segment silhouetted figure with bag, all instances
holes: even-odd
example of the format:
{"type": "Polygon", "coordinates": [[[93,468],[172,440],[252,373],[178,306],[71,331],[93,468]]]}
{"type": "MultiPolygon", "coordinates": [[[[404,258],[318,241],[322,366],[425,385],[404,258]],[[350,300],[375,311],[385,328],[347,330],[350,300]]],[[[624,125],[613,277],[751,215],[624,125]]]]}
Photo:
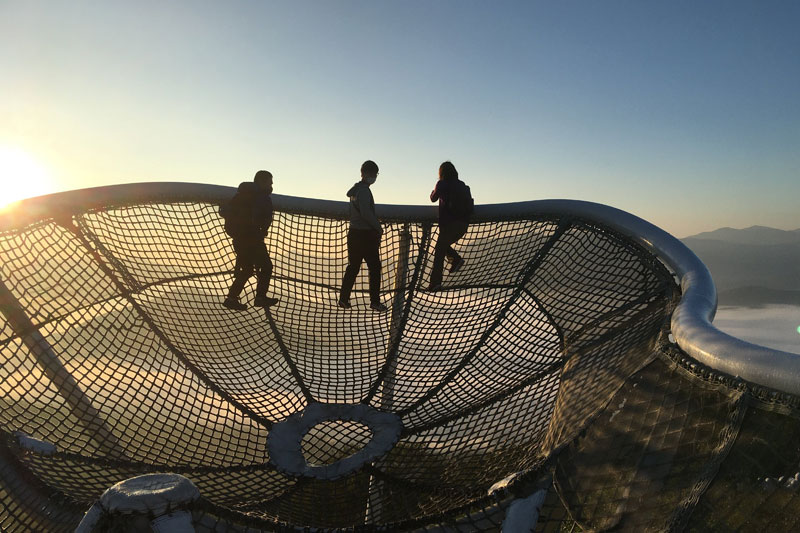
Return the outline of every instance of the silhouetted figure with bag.
{"type": "Polygon", "coordinates": [[[451,261],[450,273],[456,273],[464,264],[464,260],[452,247],[467,231],[470,217],[474,209],[474,201],[469,187],[458,179],[458,173],[452,162],[446,161],[440,165],[438,181],[430,196],[432,202],[439,201],[439,233],[434,252],[434,258],[428,291],[436,291],[441,289],[445,256],[451,261]]]}
{"type": "Polygon", "coordinates": [[[371,305],[371,309],[383,313],[389,309],[380,301],[381,263],[379,252],[380,241],[383,231],[375,213],[374,201],[370,186],[375,183],[379,170],[377,164],[369,160],[363,163],[361,169],[361,180],[355,184],[347,192],[350,202],[350,226],[347,237],[348,263],[342,282],[338,305],[344,308],[351,308],[350,295],[362,262],[366,261],[369,271],[369,290],[371,305]]]}
{"type": "Polygon", "coordinates": [[[269,171],[259,170],[255,175],[252,182],[244,182],[239,185],[237,192],[229,202],[220,207],[220,214],[225,220],[225,232],[232,238],[236,259],[234,270],[234,279],[223,305],[232,310],[245,310],[247,305],[239,301],[239,297],[248,279],[255,271],[257,275],[256,295],[253,304],[257,307],[268,307],[278,302],[277,298],[266,297],[272,274],[273,266],[264,241],[273,218],[273,209],[270,195],[273,189],[273,176],[269,171]]]}

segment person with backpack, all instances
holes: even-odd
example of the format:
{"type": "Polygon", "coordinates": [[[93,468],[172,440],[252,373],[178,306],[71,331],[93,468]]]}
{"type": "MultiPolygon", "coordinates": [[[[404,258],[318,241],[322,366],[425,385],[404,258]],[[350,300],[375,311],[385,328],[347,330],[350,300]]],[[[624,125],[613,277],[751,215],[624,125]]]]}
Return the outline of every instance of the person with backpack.
{"type": "Polygon", "coordinates": [[[464,266],[464,260],[452,247],[467,231],[470,216],[474,209],[474,201],[471,195],[470,188],[462,181],[458,179],[458,173],[455,167],[449,160],[440,164],[438,181],[430,196],[432,202],[439,201],[439,234],[434,250],[434,259],[430,277],[430,283],[427,290],[431,292],[441,290],[445,256],[451,261],[450,273],[454,273],[464,266]]]}
{"type": "Polygon", "coordinates": [[[347,237],[348,263],[342,282],[338,305],[343,308],[351,308],[350,295],[362,262],[366,261],[369,271],[369,292],[372,311],[385,312],[389,309],[380,301],[381,268],[382,268],[379,252],[380,241],[383,231],[375,213],[374,200],[369,186],[376,182],[379,171],[377,164],[368,159],[361,165],[361,180],[353,185],[347,192],[350,202],[349,210],[350,216],[350,225],[347,237]]]}
{"type": "Polygon", "coordinates": [[[265,170],[258,170],[252,182],[244,182],[240,184],[236,193],[228,203],[220,206],[220,215],[225,219],[225,231],[231,238],[236,257],[233,282],[222,305],[233,310],[246,310],[247,305],[239,301],[239,296],[254,270],[257,274],[256,294],[253,305],[257,307],[267,307],[277,303],[278,299],[266,296],[270,283],[273,267],[264,239],[272,222],[273,214],[272,202],[270,196],[273,189],[273,175],[265,170]]]}

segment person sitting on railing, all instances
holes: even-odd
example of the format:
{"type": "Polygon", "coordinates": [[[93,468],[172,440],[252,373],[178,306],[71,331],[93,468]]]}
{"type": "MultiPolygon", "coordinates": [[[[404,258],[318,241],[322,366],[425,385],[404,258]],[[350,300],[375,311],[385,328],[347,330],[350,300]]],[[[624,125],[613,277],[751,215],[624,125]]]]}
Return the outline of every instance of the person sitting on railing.
{"type": "Polygon", "coordinates": [[[388,309],[380,300],[381,269],[382,267],[379,252],[380,241],[383,231],[375,213],[374,200],[369,186],[376,182],[379,171],[377,164],[371,160],[367,160],[361,166],[361,180],[352,186],[346,193],[350,200],[350,226],[347,238],[348,256],[348,264],[343,277],[341,290],[338,302],[339,307],[351,308],[350,296],[354,283],[361,266],[362,261],[366,261],[369,271],[369,291],[372,310],[385,313],[388,309]]]}
{"type": "Polygon", "coordinates": [[[227,234],[232,237],[236,259],[233,282],[223,303],[225,307],[235,310],[245,310],[247,305],[239,301],[239,296],[250,276],[256,271],[257,275],[256,295],[253,304],[257,307],[267,307],[277,303],[278,299],[266,296],[270,283],[273,267],[264,239],[272,222],[273,214],[272,202],[270,196],[273,189],[273,175],[265,170],[259,170],[254,177],[253,182],[244,182],[239,185],[237,192],[229,202],[220,207],[220,213],[225,220],[225,229],[227,234]]]}
{"type": "Polygon", "coordinates": [[[439,201],[439,234],[435,247],[433,263],[428,291],[436,291],[441,289],[443,276],[444,258],[447,257],[451,262],[450,273],[456,273],[464,264],[464,260],[452,247],[467,231],[470,216],[474,209],[474,201],[468,186],[458,179],[458,173],[455,167],[449,160],[440,164],[438,181],[430,196],[432,202],[439,201]]]}

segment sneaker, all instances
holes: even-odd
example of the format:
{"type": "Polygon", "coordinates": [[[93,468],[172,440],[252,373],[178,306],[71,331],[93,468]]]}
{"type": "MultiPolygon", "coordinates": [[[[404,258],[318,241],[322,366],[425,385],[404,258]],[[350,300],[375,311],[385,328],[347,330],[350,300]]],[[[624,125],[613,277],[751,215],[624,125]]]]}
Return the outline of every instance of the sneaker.
{"type": "Polygon", "coordinates": [[[440,283],[432,283],[425,289],[427,293],[428,292],[436,292],[442,290],[442,284],[440,283]]]}
{"type": "Polygon", "coordinates": [[[382,303],[378,302],[379,303],[372,303],[370,306],[371,309],[375,311],[383,313],[388,311],[388,307],[382,303]]]}
{"type": "Polygon", "coordinates": [[[223,304],[226,308],[234,310],[242,311],[247,309],[247,305],[243,303],[239,302],[238,298],[228,296],[224,301],[223,304]]]}
{"type": "Polygon", "coordinates": [[[254,300],[253,305],[257,307],[269,307],[277,303],[279,299],[263,296],[256,296],[254,300]]]}
{"type": "Polygon", "coordinates": [[[338,300],[337,302],[338,306],[342,308],[347,309],[351,308],[351,303],[348,301],[338,300]]]}
{"type": "Polygon", "coordinates": [[[465,262],[463,258],[460,258],[454,262],[451,266],[449,271],[451,272],[449,273],[455,273],[460,269],[461,269],[465,262]]]}

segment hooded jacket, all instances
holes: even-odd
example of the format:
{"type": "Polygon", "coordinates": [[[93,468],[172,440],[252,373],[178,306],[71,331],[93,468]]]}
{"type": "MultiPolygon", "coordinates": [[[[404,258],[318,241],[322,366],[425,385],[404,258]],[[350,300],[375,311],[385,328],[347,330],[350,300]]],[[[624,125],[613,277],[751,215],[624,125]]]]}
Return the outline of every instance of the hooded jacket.
{"type": "Polygon", "coordinates": [[[382,234],[382,228],[375,214],[374,199],[368,184],[363,181],[359,181],[348,190],[347,195],[350,200],[350,228],[361,230],[372,230],[382,234]]]}

